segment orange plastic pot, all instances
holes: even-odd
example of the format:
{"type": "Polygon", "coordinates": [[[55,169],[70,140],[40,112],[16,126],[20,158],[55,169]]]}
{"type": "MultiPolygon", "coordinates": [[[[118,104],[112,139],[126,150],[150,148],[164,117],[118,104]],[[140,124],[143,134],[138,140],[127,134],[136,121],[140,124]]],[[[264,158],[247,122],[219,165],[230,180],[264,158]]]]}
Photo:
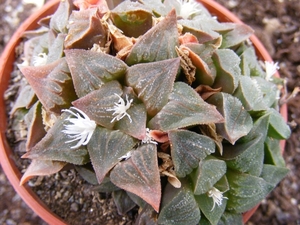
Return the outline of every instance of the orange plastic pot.
{"type": "MultiPolygon", "coordinates": [[[[31,15],[17,30],[6,47],[0,59],[0,95],[2,96],[0,99],[0,129],[1,133],[0,138],[0,159],[1,165],[10,182],[16,191],[32,210],[42,218],[46,222],[51,225],[60,225],[67,224],[65,221],[53,213],[39,198],[28,185],[19,186],[21,175],[20,171],[17,168],[11,156],[12,152],[8,144],[5,134],[7,126],[7,120],[5,110],[5,105],[3,97],[8,85],[10,79],[10,75],[13,69],[13,64],[15,60],[15,47],[21,42],[24,31],[31,30],[38,28],[37,21],[42,18],[53,13],[58,6],[60,0],[52,0],[37,12],[31,15]]],[[[199,0],[213,15],[217,16],[220,21],[229,22],[242,23],[235,15],[219,4],[212,0],[199,0]]],[[[257,54],[260,59],[264,61],[272,61],[271,57],[256,36],[252,35],[251,38],[257,54]]],[[[243,221],[246,222],[253,214],[256,210],[258,206],[243,214],[243,221]]],[[[287,108],[285,104],[281,109],[282,116],[287,120],[287,108]]],[[[281,141],[282,152],[284,149],[285,141],[281,141]]],[[[276,76],[279,76],[278,72],[276,76]]]]}

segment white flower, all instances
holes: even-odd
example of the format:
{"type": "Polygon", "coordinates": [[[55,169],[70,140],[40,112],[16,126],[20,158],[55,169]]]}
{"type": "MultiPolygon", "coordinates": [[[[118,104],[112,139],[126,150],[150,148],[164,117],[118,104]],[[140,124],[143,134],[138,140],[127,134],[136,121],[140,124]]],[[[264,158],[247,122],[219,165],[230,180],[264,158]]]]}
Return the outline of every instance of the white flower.
{"type": "Polygon", "coordinates": [[[72,111],[67,109],[63,110],[61,110],[69,113],[76,117],[77,118],[73,118],[69,117],[66,120],[73,124],[71,124],[63,125],[65,126],[65,130],[61,131],[66,134],[67,134],[69,138],[73,139],[68,141],[64,142],[67,143],[73,142],[79,140],[77,144],[76,145],[71,147],[72,148],[77,148],[81,146],[82,145],[87,145],[87,144],[91,138],[94,131],[96,127],[96,125],[95,121],[91,120],[90,119],[84,112],[75,107],[71,107],[71,109],[73,109],[79,112],[80,113],[75,113],[72,111]]]}
{"type": "Polygon", "coordinates": [[[141,141],[142,144],[151,143],[152,144],[156,144],[157,146],[157,142],[155,141],[153,141],[152,137],[150,135],[150,129],[148,128],[146,128],[146,134],[145,138],[141,141]]]}
{"type": "Polygon", "coordinates": [[[114,111],[112,115],[116,115],[111,121],[111,123],[115,121],[115,120],[119,121],[120,120],[124,117],[127,116],[129,119],[131,124],[132,121],[130,115],[126,112],[131,106],[131,104],[133,100],[134,99],[128,100],[128,96],[126,94],[126,105],[125,102],[119,95],[115,93],[115,95],[119,97],[119,101],[117,102],[113,108],[107,109],[107,111],[114,111]]]}
{"type": "Polygon", "coordinates": [[[177,1],[180,5],[179,12],[176,13],[184,19],[189,19],[190,16],[195,15],[197,15],[202,12],[201,11],[200,4],[198,3],[194,0],[177,0],[177,1]]]}
{"type": "Polygon", "coordinates": [[[271,62],[265,61],[265,69],[266,75],[265,79],[268,81],[272,81],[272,77],[280,67],[278,66],[278,62],[274,63],[275,62],[271,62]]]}
{"type": "Polygon", "coordinates": [[[127,160],[131,157],[132,154],[132,151],[127,152],[125,155],[124,155],[118,158],[120,160],[124,160],[122,159],[127,160]]]}
{"type": "Polygon", "coordinates": [[[33,62],[32,60],[33,66],[41,66],[46,65],[48,56],[46,55],[48,54],[43,53],[39,53],[38,55],[33,57],[33,62]]]}
{"type": "Polygon", "coordinates": [[[211,210],[211,211],[215,208],[215,204],[219,205],[218,206],[222,205],[223,198],[224,199],[228,199],[227,197],[223,197],[223,192],[221,192],[217,189],[214,187],[212,187],[208,192],[208,196],[213,198],[213,206],[211,210]]]}

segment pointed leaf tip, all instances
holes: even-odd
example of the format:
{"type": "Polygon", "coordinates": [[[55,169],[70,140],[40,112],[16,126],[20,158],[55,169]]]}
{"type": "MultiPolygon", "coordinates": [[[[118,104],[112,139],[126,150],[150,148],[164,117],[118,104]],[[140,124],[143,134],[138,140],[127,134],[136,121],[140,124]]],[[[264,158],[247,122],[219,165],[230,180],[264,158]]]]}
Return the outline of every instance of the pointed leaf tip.
{"type": "Polygon", "coordinates": [[[153,207],[155,211],[159,211],[160,204],[161,198],[161,189],[160,176],[158,168],[157,152],[156,145],[152,144],[144,144],[136,150],[132,151],[131,158],[127,160],[116,165],[111,172],[110,177],[111,181],[117,186],[125,190],[133,193],[140,197],[153,207]]]}

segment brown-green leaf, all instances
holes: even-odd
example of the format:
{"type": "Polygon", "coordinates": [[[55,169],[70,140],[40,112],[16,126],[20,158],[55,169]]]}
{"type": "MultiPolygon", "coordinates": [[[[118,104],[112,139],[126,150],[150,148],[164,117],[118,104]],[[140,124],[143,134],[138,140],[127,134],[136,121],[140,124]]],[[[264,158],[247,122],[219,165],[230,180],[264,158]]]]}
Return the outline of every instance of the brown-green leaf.
{"type": "Polygon", "coordinates": [[[208,99],[207,102],[216,106],[218,111],[221,113],[225,120],[225,122],[221,124],[216,124],[218,134],[220,134],[231,143],[234,144],[239,138],[248,134],[251,129],[253,124],[252,119],[250,115],[244,108],[242,104],[239,99],[228,94],[220,92],[215,94],[208,99]]]}
{"type": "Polygon", "coordinates": [[[178,177],[184,177],[188,174],[191,173],[194,168],[198,167],[200,160],[202,160],[208,155],[215,152],[215,144],[213,140],[206,136],[201,135],[191,131],[185,130],[176,130],[168,132],[171,149],[171,154],[174,165],[175,172],[178,177]]]}
{"type": "Polygon", "coordinates": [[[50,28],[60,33],[66,33],[67,31],[68,20],[71,13],[74,7],[74,6],[71,0],[68,0],[64,1],[60,1],[60,3],[57,10],[56,11],[52,16],[50,22],[50,28]]]}
{"type": "Polygon", "coordinates": [[[234,24],[234,28],[231,30],[227,32],[223,32],[223,39],[222,43],[221,48],[228,48],[233,47],[241,43],[249,38],[254,32],[254,30],[250,27],[244,24],[234,24]]]}
{"type": "Polygon", "coordinates": [[[199,195],[203,194],[207,192],[223,177],[227,170],[227,167],[225,162],[214,157],[210,156],[207,157],[207,158],[201,161],[200,162],[198,167],[196,171],[191,175],[193,179],[194,183],[194,193],[195,195],[199,195]]]}
{"type": "Polygon", "coordinates": [[[177,225],[198,224],[201,218],[201,214],[193,193],[190,186],[189,182],[185,180],[182,180],[182,188],[175,188],[168,183],[164,191],[162,202],[162,207],[158,219],[158,224],[163,225],[175,224],[177,225]]]}
{"type": "Polygon", "coordinates": [[[238,88],[236,90],[234,94],[235,97],[239,98],[243,105],[247,111],[252,110],[256,111],[257,110],[265,110],[268,108],[265,102],[264,101],[263,94],[256,80],[251,78],[247,76],[241,76],[239,82],[238,88]]]}
{"type": "Polygon", "coordinates": [[[224,121],[224,119],[220,113],[216,109],[216,107],[207,103],[200,97],[198,93],[185,83],[180,82],[176,82],[174,86],[174,91],[170,94],[169,101],[156,116],[151,119],[148,125],[151,129],[153,129],[165,131],[169,131],[175,129],[187,127],[193,125],[199,124],[220,123],[224,121]]]}
{"type": "Polygon", "coordinates": [[[161,188],[160,177],[158,167],[157,153],[157,149],[156,145],[152,144],[144,144],[137,148],[136,150],[132,151],[131,158],[127,160],[116,165],[111,172],[110,177],[112,182],[117,186],[125,190],[133,193],[140,197],[153,207],[158,213],[160,205],[161,197],[161,188]]]}
{"type": "Polygon", "coordinates": [[[240,64],[240,59],[236,53],[232,50],[228,49],[217,49],[213,55],[213,60],[217,69],[217,75],[215,81],[213,85],[214,88],[218,88],[221,87],[223,92],[225,92],[231,94],[234,92],[238,85],[239,78],[241,75],[241,70],[239,66],[240,64]]]}
{"type": "Polygon", "coordinates": [[[36,176],[47,176],[58,172],[68,163],[63,162],[59,162],[50,160],[42,160],[34,159],[26,170],[21,179],[20,184],[21,185],[25,184],[28,180],[36,176]]]}
{"type": "Polygon", "coordinates": [[[172,10],[166,17],[155,26],[153,27],[140,38],[133,47],[126,59],[126,63],[129,65],[133,65],[138,63],[159,61],[167,59],[176,58],[177,56],[175,46],[178,46],[178,35],[176,15],[175,10],[172,10]]]}
{"type": "Polygon", "coordinates": [[[72,143],[65,143],[71,139],[61,131],[64,130],[65,119],[70,115],[65,112],[58,118],[53,127],[49,130],[44,138],[39,142],[28,152],[21,158],[27,158],[41,160],[46,160],[66,162],[77,165],[82,165],[88,162],[89,160],[88,152],[85,146],[82,146],[78,148],[74,149],[70,148],[75,145],[72,143]]]}
{"type": "Polygon", "coordinates": [[[114,57],[104,53],[89,50],[77,49],[72,49],[70,50],[65,50],[66,58],[68,65],[69,66],[74,84],[75,90],[78,96],[82,97],[95,90],[99,89],[103,84],[116,79],[120,79],[126,72],[127,66],[124,62],[114,57]]]}
{"type": "Polygon", "coordinates": [[[87,146],[93,167],[95,171],[97,179],[100,184],[109,171],[121,160],[120,158],[125,155],[132,150],[136,142],[133,138],[119,131],[114,130],[110,130],[97,126],[94,132],[92,137],[87,146]]]}
{"type": "Polygon", "coordinates": [[[76,48],[85,49],[91,49],[96,42],[99,46],[104,46],[106,42],[106,36],[107,34],[101,21],[99,17],[97,8],[92,8],[90,9],[76,11],[74,10],[70,16],[68,27],[69,28],[68,33],[65,39],[65,48],[68,49],[76,48]]]}
{"type": "Polygon", "coordinates": [[[181,59],[177,58],[150,63],[146,63],[135,65],[129,68],[126,75],[126,81],[128,85],[132,87],[137,94],[139,99],[143,101],[147,109],[147,111],[150,116],[154,116],[157,112],[161,110],[163,106],[167,103],[169,95],[173,89],[174,81],[178,72],[180,64],[180,60],[181,59]]]}
{"type": "Polygon", "coordinates": [[[227,209],[236,213],[242,213],[249,210],[256,205],[263,199],[265,198],[268,193],[272,190],[274,186],[263,179],[258,177],[243,173],[231,170],[228,170],[227,174],[228,182],[229,180],[230,190],[226,193],[228,194],[227,209]]]}
{"type": "Polygon", "coordinates": [[[68,66],[64,57],[52,63],[42,66],[35,67],[31,66],[25,66],[27,67],[20,66],[21,71],[31,86],[44,107],[48,110],[55,113],[60,114],[61,110],[65,108],[69,108],[70,104],[76,97],[73,85],[68,66]]]}
{"type": "MultiPolygon", "coordinates": [[[[81,98],[76,100],[72,104],[83,111],[88,115],[90,119],[94,120],[98,124],[107,128],[112,129],[114,125],[115,121],[111,122],[114,117],[113,112],[106,110],[114,107],[114,106],[119,100],[118,96],[114,95],[116,94],[120,96],[122,95],[123,91],[122,91],[120,83],[116,81],[111,81],[103,85],[102,85],[100,89],[96,90],[81,98]]],[[[128,119],[126,116],[124,119],[128,119]]]]}
{"type": "Polygon", "coordinates": [[[152,13],[150,9],[144,5],[138,2],[124,1],[111,11],[111,17],[114,23],[118,28],[122,30],[125,35],[129,37],[134,37],[136,38],[145,33],[152,27],[152,13]]]}

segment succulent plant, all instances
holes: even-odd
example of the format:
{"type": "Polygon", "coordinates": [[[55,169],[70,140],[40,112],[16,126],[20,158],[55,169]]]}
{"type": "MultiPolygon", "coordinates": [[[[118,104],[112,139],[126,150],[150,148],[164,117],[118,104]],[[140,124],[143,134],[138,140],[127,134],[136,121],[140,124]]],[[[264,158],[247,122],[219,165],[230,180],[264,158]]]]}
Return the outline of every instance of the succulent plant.
{"type": "Polygon", "coordinates": [[[22,90],[13,112],[16,118],[23,117],[28,128],[25,158],[33,160],[21,180],[22,185],[32,177],[56,173],[68,164],[73,165],[82,177],[97,187],[98,192],[112,192],[119,213],[126,213],[137,204],[140,208],[136,224],[242,224],[242,213],[252,208],[262,200],[287,173],[280,151],[279,140],[289,138],[290,130],[279,112],[280,87],[284,81],[273,76],[278,68],[277,64],[259,61],[249,38],[254,30],[243,24],[221,23],[199,3],[192,0],[141,0],[137,2],[124,1],[117,4],[113,1],[62,0],[56,12],[40,21],[41,28],[35,31],[28,32],[24,50],[25,58],[19,68],[28,82],[22,90]]]}

